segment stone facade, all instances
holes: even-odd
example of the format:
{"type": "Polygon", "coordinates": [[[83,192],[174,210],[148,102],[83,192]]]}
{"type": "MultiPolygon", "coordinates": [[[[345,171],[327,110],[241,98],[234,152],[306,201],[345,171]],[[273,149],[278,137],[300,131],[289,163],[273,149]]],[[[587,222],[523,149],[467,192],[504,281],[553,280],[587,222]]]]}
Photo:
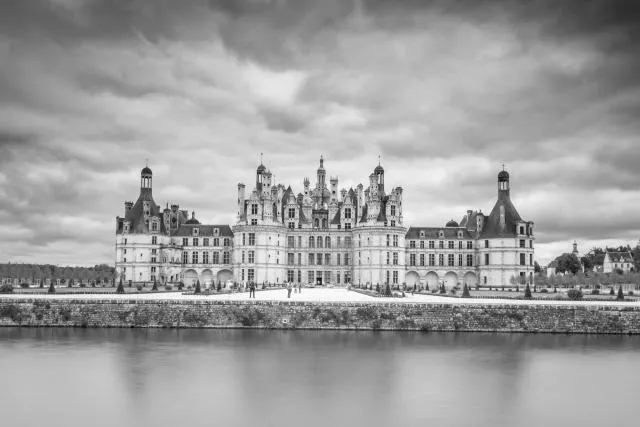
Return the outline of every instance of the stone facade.
{"type": "Polygon", "coordinates": [[[498,173],[498,199],[490,214],[469,210],[459,223],[453,220],[441,227],[405,227],[403,218],[403,189],[399,186],[387,190],[385,186],[385,170],[378,164],[369,176],[368,185],[339,189],[338,177],[328,178],[321,156],[314,185],[304,177],[301,192],[295,193],[292,187],[274,183],[272,173],[261,163],[256,170],[255,183],[248,193],[246,184],[238,183],[237,218],[235,225],[204,225],[176,205],[161,210],[152,198],[152,172],[147,166],[141,173],[141,193],[136,203],[125,202],[125,216],[116,218],[116,272],[123,280],[135,282],[157,280],[161,283],[183,281],[190,285],[199,280],[206,285],[231,281],[267,283],[298,282],[315,285],[378,284],[458,287],[463,285],[502,286],[516,282],[533,282],[534,258],[533,222],[521,219],[510,198],[509,174],[505,171],[498,173]]]}
{"type": "Polygon", "coordinates": [[[550,305],[466,304],[354,303],[275,302],[243,302],[200,300],[196,301],[156,301],[128,299],[80,300],[63,300],[53,298],[36,300],[2,298],[0,302],[0,326],[63,327],[111,327],[230,328],[311,329],[409,330],[432,331],[462,331],[632,334],[640,334],[640,307],[607,305],[599,306],[571,305],[550,305]]]}

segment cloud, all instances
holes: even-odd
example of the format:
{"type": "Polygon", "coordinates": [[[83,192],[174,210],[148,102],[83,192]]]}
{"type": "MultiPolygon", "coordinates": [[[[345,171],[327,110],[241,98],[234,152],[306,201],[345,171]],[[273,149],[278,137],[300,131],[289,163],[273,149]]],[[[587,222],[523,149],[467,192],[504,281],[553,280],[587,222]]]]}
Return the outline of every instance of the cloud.
{"type": "Polygon", "coordinates": [[[458,220],[467,209],[491,210],[496,196],[496,173],[504,162],[512,175],[512,195],[521,215],[536,222],[538,260],[544,264],[575,239],[595,245],[600,241],[636,241],[640,233],[632,216],[640,205],[639,131],[640,97],[640,6],[627,0],[543,1],[520,3],[499,0],[375,1],[312,0],[236,1],[128,1],[58,0],[46,2],[13,1],[0,5],[0,181],[0,253],[13,260],[85,264],[112,262],[114,217],[122,212],[122,202],[138,196],[138,172],[148,158],[154,171],[154,194],[158,203],[178,203],[206,222],[226,223],[234,219],[236,182],[252,183],[260,151],[279,182],[300,192],[305,175],[314,180],[319,154],[324,154],[328,174],[340,177],[340,188],[364,183],[381,155],[388,186],[403,186],[406,225],[440,225],[452,218],[458,220]]]}

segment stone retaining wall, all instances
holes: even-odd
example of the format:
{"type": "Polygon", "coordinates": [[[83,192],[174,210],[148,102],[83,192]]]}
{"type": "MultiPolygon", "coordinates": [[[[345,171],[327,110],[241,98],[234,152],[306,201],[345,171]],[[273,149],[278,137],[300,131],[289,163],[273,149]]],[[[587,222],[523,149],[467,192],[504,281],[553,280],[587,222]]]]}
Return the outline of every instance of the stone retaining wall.
{"type": "Polygon", "coordinates": [[[640,334],[640,307],[631,306],[541,305],[448,304],[376,303],[339,303],[267,301],[238,302],[234,301],[176,301],[120,300],[66,300],[53,298],[47,299],[1,299],[0,304],[0,326],[58,327],[140,327],[183,328],[244,328],[308,329],[418,330],[425,331],[475,331],[640,334]]]}

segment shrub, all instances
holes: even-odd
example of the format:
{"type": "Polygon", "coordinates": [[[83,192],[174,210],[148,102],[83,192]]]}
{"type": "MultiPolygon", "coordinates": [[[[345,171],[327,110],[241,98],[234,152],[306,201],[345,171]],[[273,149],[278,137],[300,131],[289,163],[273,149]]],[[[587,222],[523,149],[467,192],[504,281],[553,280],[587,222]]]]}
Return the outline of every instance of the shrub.
{"type": "Polygon", "coordinates": [[[137,285],[136,288],[138,291],[142,291],[143,287],[142,285],[137,285]]]}
{"type": "Polygon", "coordinates": [[[615,292],[612,286],[610,289],[609,295],[613,296],[614,294],[615,296],[615,292]]]}
{"type": "Polygon", "coordinates": [[[540,291],[540,293],[548,293],[548,290],[546,288],[542,288],[540,291]]]}
{"type": "Polygon", "coordinates": [[[453,288],[450,290],[450,294],[455,295],[456,295],[456,290],[457,289],[453,288]]]}
{"type": "Polygon", "coordinates": [[[86,286],[86,284],[84,283],[80,283],[79,286],[81,288],[85,288],[86,286]]]}
{"type": "Polygon", "coordinates": [[[165,290],[170,291],[173,289],[173,286],[169,284],[168,284],[166,285],[165,286],[165,290]]]}
{"type": "Polygon", "coordinates": [[[194,294],[200,294],[201,292],[201,285],[199,280],[197,280],[194,292],[194,294]]]}
{"type": "Polygon", "coordinates": [[[446,294],[446,290],[444,284],[441,284],[439,290],[439,294],[446,294]]]}
{"type": "Polygon", "coordinates": [[[532,297],[531,290],[529,284],[527,284],[525,288],[524,297],[526,299],[531,299],[532,297]]]}
{"type": "Polygon", "coordinates": [[[616,300],[620,301],[624,300],[624,294],[621,286],[619,286],[617,295],[616,300]]]}
{"type": "Polygon", "coordinates": [[[582,300],[583,296],[582,292],[578,289],[570,289],[567,293],[569,300],[576,301],[582,300]]]}
{"type": "MultiPolygon", "coordinates": [[[[184,288],[184,284],[183,282],[179,282],[177,286],[178,290],[182,290],[184,288]]],[[[218,286],[220,286],[219,284],[218,286]]]]}
{"type": "Polygon", "coordinates": [[[24,283],[24,282],[20,284],[20,287],[23,288],[29,288],[29,284],[28,283],[24,283]]]}
{"type": "Polygon", "coordinates": [[[387,282],[385,289],[384,295],[387,296],[392,296],[392,294],[391,289],[389,284],[387,282]]]}
{"type": "MultiPolygon", "coordinates": [[[[221,284],[222,283],[218,282],[216,289],[219,293],[221,290],[221,284]]],[[[265,289],[265,285],[263,282],[262,289],[265,289]]]]}
{"type": "Polygon", "coordinates": [[[56,292],[53,282],[51,282],[49,287],[48,289],[48,293],[54,293],[56,292]]]}
{"type": "Polygon", "coordinates": [[[13,286],[9,284],[4,284],[0,286],[0,293],[12,293],[13,291],[13,286]]]}
{"type": "Polygon", "coordinates": [[[599,295],[600,293],[599,289],[597,287],[595,290],[594,288],[591,292],[591,295],[599,295]]]}
{"type": "Polygon", "coordinates": [[[634,292],[631,290],[629,291],[628,292],[629,297],[630,296],[634,296],[634,292]]]}
{"type": "Polygon", "coordinates": [[[116,293],[120,294],[124,294],[125,293],[123,284],[122,277],[121,279],[116,290],[116,293]]]}
{"type": "Polygon", "coordinates": [[[465,283],[463,287],[462,296],[462,298],[470,298],[470,294],[469,289],[466,283],[465,283]]]}

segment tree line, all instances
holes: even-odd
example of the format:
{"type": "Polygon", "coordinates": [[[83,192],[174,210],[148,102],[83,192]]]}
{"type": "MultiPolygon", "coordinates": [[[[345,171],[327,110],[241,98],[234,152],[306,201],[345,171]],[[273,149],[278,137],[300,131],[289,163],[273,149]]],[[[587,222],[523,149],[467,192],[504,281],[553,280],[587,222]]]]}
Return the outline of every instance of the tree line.
{"type": "Polygon", "coordinates": [[[633,270],[636,272],[640,271],[640,244],[632,248],[631,245],[615,247],[605,247],[604,249],[600,247],[594,247],[586,254],[579,258],[575,255],[571,253],[566,253],[559,256],[555,259],[557,264],[556,269],[556,273],[569,273],[576,274],[581,271],[583,266],[586,273],[593,272],[597,266],[602,266],[604,261],[606,251],[611,251],[624,252],[629,251],[633,257],[634,261],[634,266],[633,270]]]}
{"type": "Polygon", "coordinates": [[[64,281],[71,279],[77,281],[111,281],[115,276],[115,268],[106,264],[101,264],[90,267],[79,267],[61,266],[46,264],[0,263],[0,277],[5,278],[16,278],[20,280],[49,279],[54,280],[59,279],[64,281]]]}

